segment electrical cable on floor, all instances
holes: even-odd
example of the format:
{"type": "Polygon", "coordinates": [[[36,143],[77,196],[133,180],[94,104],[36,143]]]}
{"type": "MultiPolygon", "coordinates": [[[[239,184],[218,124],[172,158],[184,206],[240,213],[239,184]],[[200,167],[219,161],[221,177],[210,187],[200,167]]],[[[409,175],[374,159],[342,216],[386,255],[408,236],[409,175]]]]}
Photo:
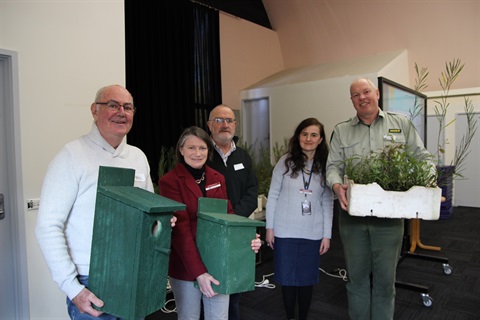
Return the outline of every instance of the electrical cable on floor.
{"type": "Polygon", "coordinates": [[[166,305],[171,302],[174,302],[175,301],[174,297],[173,299],[170,299],[166,301],[164,307],[160,309],[164,313],[175,313],[176,311],[176,307],[175,307],[172,309],[167,308],[166,305]]]}
{"type": "MultiPolygon", "coordinates": [[[[172,309],[167,308],[167,304],[169,303],[173,303],[175,302],[175,298],[173,298],[168,300],[167,300],[164,305],[165,306],[160,309],[163,313],[176,313],[176,306],[172,309]]],[[[173,291],[171,288],[170,282],[169,278],[167,278],[166,295],[173,292],[173,291]]]]}
{"type": "Polygon", "coordinates": [[[256,288],[260,287],[264,288],[273,289],[276,287],[274,284],[270,283],[268,279],[267,278],[275,274],[273,273],[265,275],[262,276],[262,281],[258,282],[255,282],[255,286],[256,288]]]}
{"type": "MultiPolygon", "coordinates": [[[[255,282],[255,287],[258,288],[258,287],[270,289],[274,289],[276,286],[273,284],[269,282],[268,277],[272,276],[275,274],[273,273],[265,275],[262,276],[262,281],[258,282],[255,282]]],[[[166,308],[167,304],[175,301],[174,297],[173,299],[168,300],[166,301],[164,307],[160,310],[164,313],[172,313],[176,312],[176,306],[172,309],[166,308]]],[[[167,280],[167,288],[166,292],[167,294],[171,292],[172,292],[170,285],[169,280],[167,280]]]]}
{"type": "Polygon", "coordinates": [[[327,272],[321,268],[318,269],[323,272],[325,274],[331,277],[339,278],[343,280],[344,281],[348,281],[347,272],[345,269],[339,268],[333,270],[332,273],[327,272]]]}

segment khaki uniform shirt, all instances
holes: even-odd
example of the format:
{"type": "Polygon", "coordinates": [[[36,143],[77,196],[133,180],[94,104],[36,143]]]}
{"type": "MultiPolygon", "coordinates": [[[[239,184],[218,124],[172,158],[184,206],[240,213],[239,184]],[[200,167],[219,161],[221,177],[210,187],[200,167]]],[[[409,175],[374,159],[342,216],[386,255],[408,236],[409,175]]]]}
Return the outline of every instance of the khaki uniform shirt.
{"type": "MultiPolygon", "coordinates": [[[[397,143],[406,144],[408,151],[413,153],[416,157],[430,159],[431,155],[425,148],[421,139],[410,120],[404,115],[391,112],[385,112],[380,109],[378,117],[371,125],[367,125],[361,122],[357,116],[336,125],[332,134],[330,145],[330,151],[327,162],[326,177],[328,186],[332,188],[334,184],[338,183],[343,184],[345,169],[345,160],[349,159],[356,156],[368,155],[371,151],[375,152],[393,143],[397,143]]],[[[435,170],[433,163],[432,164],[432,170],[435,170]]]]}

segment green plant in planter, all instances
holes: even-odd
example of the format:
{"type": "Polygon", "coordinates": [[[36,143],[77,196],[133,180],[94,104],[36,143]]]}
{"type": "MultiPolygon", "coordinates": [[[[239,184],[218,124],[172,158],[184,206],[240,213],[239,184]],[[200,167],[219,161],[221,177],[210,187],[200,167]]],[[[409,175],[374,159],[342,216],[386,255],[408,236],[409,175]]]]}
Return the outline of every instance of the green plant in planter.
{"type": "MultiPolygon", "coordinates": [[[[158,165],[158,177],[162,177],[164,175],[174,167],[176,163],[176,159],[175,148],[173,147],[168,147],[162,146],[161,149],[160,153],[160,157],[158,165]]],[[[158,186],[158,185],[155,180],[153,183],[154,187],[154,192],[158,194],[159,193],[158,186]]]]}
{"type": "MultiPolygon", "coordinates": [[[[450,62],[445,62],[445,69],[438,78],[439,83],[442,89],[442,93],[439,100],[435,100],[433,109],[439,124],[439,129],[437,137],[437,149],[435,153],[436,162],[438,166],[444,166],[442,159],[445,152],[445,148],[448,141],[441,140],[447,127],[456,121],[454,120],[447,122],[447,114],[450,104],[448,101],[448,96],[453,84],[460,74],[464,67],[460,59],[454,59],[450,62]]],[[[467,119],[467,125],[466,130],[458,146],[456,146],[454,158],[448,166],[453,168],[446,170],[441,170],[438,180],[438,185],[442,186],[449,178],[463,177],[462,172],[464,168],[464,162],[469,153],[470,146],[477,129],[477,121],[475,118],[475,110],[472,102],[469,97],[464,97],[464,109],[467,119]]],[[[427,68],[421,68],[415,63],[416,78],[414,90],[421,92],[428,87],[427,82],[429,73],[427,68]]],[[[415,111],[410,117],[415,116],[415,111]]]]}
{"type": "Polygon", "coordinates": [[[246,150],[252,159],[253,165],[252,165],[256,175],[259,185],[258,190],[258,194],[267,196],[269,189],[274,166],[278,161],[281,156],[287,152],[288,144],[288,139],[284,139],[283,145],[281,145],[276,142],[272,149],[273,153],[273,165],[271,155],[269,148],[261,145],[257,148],[257,153],[254,149],[254,145],[249,145],[245,142],[239,142],[239,145],[246,150]]]}
{"type": "Polygon", "coordinates": [[[173,147],[166,147],[162,146],[161,149],[159,162],[158,169],[158,176],[161,177],[167,173],[169,171],[175,166],[176,160],[175,148],[173,147]]]}
{"type": "Polygon", "coordinates": [[[431,165],[430,159],[419,159],[405,149],[405,145],[401,144],[393,144],[378,151],[362,156],[357,156],[346,160],[346,173],[349,179],[353,180],[357,184],[369,184],[375,182],[385,190],[394,191],[408,191],[412,186],[436,187],[437,176],[431,165]]]}

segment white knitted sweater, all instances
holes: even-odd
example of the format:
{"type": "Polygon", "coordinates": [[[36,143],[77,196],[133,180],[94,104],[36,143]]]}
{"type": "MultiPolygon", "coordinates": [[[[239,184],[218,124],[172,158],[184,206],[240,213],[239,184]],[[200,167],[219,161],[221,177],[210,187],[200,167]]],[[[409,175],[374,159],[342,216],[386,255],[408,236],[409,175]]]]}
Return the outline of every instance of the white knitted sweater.
{"type": "Polygon", "coordinates": [[[125,140],[115,149],[104,140],[95,123],[89,133],[65,145],[52,161],[49,166],[43,184],[37,222],[35,232],[38,243],[54,280],[62,291],[72,300],[84,287],[76,280],[76,275],[89,275],[90,256],[99,166],[123,167],[135,169],[135,186],[148,190],[153,191],[149,165],[145,155],[139,148],[125,144],[125,140]]]}

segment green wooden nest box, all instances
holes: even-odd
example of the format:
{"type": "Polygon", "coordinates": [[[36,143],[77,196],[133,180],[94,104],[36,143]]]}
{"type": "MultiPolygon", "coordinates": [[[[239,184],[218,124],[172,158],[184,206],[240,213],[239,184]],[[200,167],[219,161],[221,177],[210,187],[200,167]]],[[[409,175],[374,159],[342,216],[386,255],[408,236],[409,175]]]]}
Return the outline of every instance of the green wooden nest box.
{"type": "Polygon", "coordinates": [[[256,238],[256,227],[264,226],[265,222],[250,219],[234,214],[226,214],[226,200],[205,198],[199,198],[199,206],[197,230],[197,246],[203,261],[206,266],[209,273],[220,282],[219,286],[212,285],[215,292],[223,294],[230,294],[254,290],[255,286],[255,253],[251,248],[251,240],[256,238]],[[224,212],[218,212],[218,208],[224,208],[224,212]],[[219,202],[224,202],[224,205],[220,205],[219,202]],[[209,202],[213,204],[209,207],[209,202]]]}
{"type": "Polygon", "coordinates": [[[93,233],[89,279],[89,289],[104,301],[104,306],[98,310],[127,319],[138,319],[161,309],[165,303],[171,235],[171,219],[174,211],[185,209],[185,205],[150,192],[133,186],[135,173],[133,169],[105,167],[100,167],[93,233]]]}

